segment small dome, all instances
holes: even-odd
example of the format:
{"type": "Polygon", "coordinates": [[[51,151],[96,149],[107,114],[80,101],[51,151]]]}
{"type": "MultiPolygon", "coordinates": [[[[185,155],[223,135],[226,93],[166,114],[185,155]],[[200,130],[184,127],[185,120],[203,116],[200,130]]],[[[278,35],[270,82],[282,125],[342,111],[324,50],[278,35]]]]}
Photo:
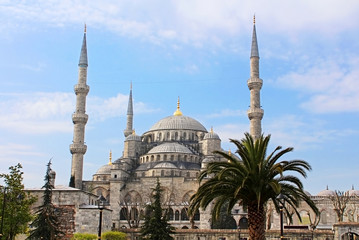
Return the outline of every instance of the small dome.
{"type": "Polygon", "coordinates": [[[104,165],[97,170],[96,174],[109,174],[111,173],[112,165],[108,164],[104,165]]]}
{"type": "Polygon", "coordinates": [[[219,134],[217,134],[213,132],[209,132],[205,134],[203,139],[205,140],[208,139],[220,139],[218,135],[219,134]]]}
{"type": "Polygon", "coordinates": [[[331,196],[335,195],[335,192],[333,190],[329,190],[328,187],[324,190],[320,191],[317,195],[318,196],[331,196]]]}
{"type": "Polygon", "coordinates": [[[169,168],[173,168],[171,169],[176,168],[177,170],[177,167],[173,164],[169,162],[162,162],[153,167],[156,168],[164,168],[168,169],[169,168]]]}
{"type": "Polygon", "coordinates": [[[359,196],[359,190],[355,190],[353,185],[352,188],[352,189],[347,191],[347,194],[350,196],[359,196]]]}
{"type": "Polygon", "coordinates": [[[137,135],[134,133],[126,137],[125,141],[141,141],[141,137],[137,135]]]}
{"type": "Polygon", "coordinates": [[[184,153],[191,154],[192,152],[186,147],[177,143],[165,143],[160,145],[159,145],[151,149],[148,153],[149,154],[166,153],[184,153]]]}
{"type": "Polygon", "coordinates": [[[200,123],[196,120],[190,117],[185,116],[181,115],[172,115],[174,116],[169,116],[160,120],[151,127],[150,131],[167,130],[193,130],[198,131],[207,132],[206,128],[200,123]]]}

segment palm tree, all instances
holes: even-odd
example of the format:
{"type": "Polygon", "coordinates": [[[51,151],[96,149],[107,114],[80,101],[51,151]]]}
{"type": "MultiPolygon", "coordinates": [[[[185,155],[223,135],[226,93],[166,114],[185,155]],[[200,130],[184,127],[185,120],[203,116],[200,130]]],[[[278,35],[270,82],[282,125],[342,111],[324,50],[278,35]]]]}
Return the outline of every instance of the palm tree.
{"type": "Polygon", "coordinates": [[[300,214],[296,209],[302,201],[306,202],[314,212],[316,214],[320,214],[314,203],[304,192],[303,185],[300,179],[293,175],[283,175],[289,172],[298,174],[305,178],[307,176],[306,171],[311,170],[311,166],[304,160],[278,161],[283,155],[293,150],[293,148],[282,149],[279,145],[272,153],[267,156],[267,150],[270,139],[270,135],[254,140],[250,134],[246,133],[244,138],[241,141],[230,139],[231,142],[235,144],[237,148],[236,152],[238,156],[232,154],[219,151],[214,152],[225,158],[228,161],[213,162],[209,163],[206,169],[200,174],[199,179],[200,183],[203,183],[192,197],[188,213],[192,214],[199,208],[205,209],[214,200],[214,204],[212,212],[213,218],[218,218],[222,205],[227,205],[227,210],[229,213],[236,203],[248,206],[249,233],[250,239],[260,240],[265,239],[265,205],[271,199],[277,212],[278,212],[283,205],[285,213],[289,210],[285,206],[291,206],[295,211],[300,220],[300,214]],[[282,203],[278,197],[282,193],[282,203]]]}

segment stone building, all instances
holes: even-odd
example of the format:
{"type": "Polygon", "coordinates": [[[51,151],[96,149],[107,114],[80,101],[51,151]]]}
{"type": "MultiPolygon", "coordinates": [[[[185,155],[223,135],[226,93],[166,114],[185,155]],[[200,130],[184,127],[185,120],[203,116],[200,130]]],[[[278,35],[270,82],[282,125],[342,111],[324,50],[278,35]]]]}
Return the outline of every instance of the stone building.
{"type": "MultiPolygon", "coordinates": [[[[133,119],[134,115],[132,97],[132,85],[130,90],[127,115],[127,123],[124,133],[125,138],[124,143],[123,155],[113,160],[110,152],[109,163],[98,169],[91,180],[82,180],[84,154],[87,148],[84,143],[85,127],[88,117],[86,113],[86,97],[89,90],[87,83],[87,58],[86,35],[85,31],[79,64],[79,80],[74,90],[77,98],[76,109],[72,117],[74,125],[74,135],[70,150],[72,154],[71,181],[71,188],[55,188],[54,203],[59,206],[71,205],[74,209],[74,232],[96,232],[97,217],[92,214],[96,198],[102,194],[107,200],[109,205],[106,229],[114,229],[126,231],[134,235],[139,234],[135,229],[141,225],[140,217],[143,213],[146,206],[150,201],[152,190],[155,186],[158,178],[163,189],[163,203],[168,212],[170,223],[179,230],[176,239],[238,239],[237,234],[242,232],[242,239],[247,236],[247,216],[246,209],[237,205],[232,212],[234,225],[227,227],[237,229],[222,232],[210,230],[212,226],[210,211],[210,207],[205,211],[199,211],[191,222],[187,214],[190,197],[195,193],[199,185],[197,178],[202,169],[210,162],[224,160],[212,152],[219,150],[224,151],[221,147],[221,139],[212,129],[208,129],[195,119],[184,115],[180,108],[179,98],[174,114],[163,118],[151,126],[149,130],[138,136],[133,129],[133,119]]],[[[336,192],[327,189],[312,197],[321,212],[320,218],[316,219],[308,206],[303,205],[298,208],[302,222],[293,214],[293,224],[284,220],[285,230],[293,239],[311,239],[315,235],[317,239],[342,239],[348,236],[345,229],[350,227],[352,232],[357,232],[358,226],[352,223],[359,221],[358,196],[359,192],[354,190],[347,192],[351,197],[342,221],[350,224],[338,223],[332,199],[336,192]],[[336,230],[335,236],[331,229],[336,230]]],[[[247,82],[250,93],[250,107],[248,111],[248,117],[250,121],[250,132],[255,139],[261,135],[261,122],[264,112],[260,104],[260,91],[264,82],[259,75],[259,55],[255,22],[253,28],[252,43],[250,59],[250,77],[247,82]]],[[[280,225],[279,216],[269,202],[267,208],[267,221],[268,239],[276,239],[280,225]]]]}

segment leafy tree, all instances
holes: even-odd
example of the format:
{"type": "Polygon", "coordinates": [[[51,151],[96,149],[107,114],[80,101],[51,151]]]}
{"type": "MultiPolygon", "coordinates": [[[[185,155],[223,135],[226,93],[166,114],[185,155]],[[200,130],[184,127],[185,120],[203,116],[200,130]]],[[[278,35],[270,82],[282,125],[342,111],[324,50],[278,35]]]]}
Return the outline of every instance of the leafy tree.
{"type": "Polygon", "coordinates": [[[141,228],[141,233],[142,239],[151,240],[171,240],[174,238],[169,235],[172,234],[174,229],[168,222],[167,213],[162,209],[161,204],[161,195],[162,189],[161,189],[159,180],[157,177],[157,184],[154,190],[153,195],[153,200],[154,200],[151,204],[146,207],[146,213],[144,218],[144,222],[141,228]]]}
{"type": "Polygon", "coordinates": [[[26,239],[34,240],[43,239],[52,240],[59,239],[64,234],[60,231],[58,217],[55,212],[56,208],[52,203],[52,191],[54,187],[52,183],[50,175],[51,171],[51,159],[47,165],[47,169],[44,181],[45,183],[43,187],[44,191],[43,199],[43,203],[38,209],[34,221],[29,225],[33,228],[30,232],[30,236],[26,239]]]}
{"type": "Polygon", "coordinates": [[[214,206],[212,212],[214,218],[218,218],[222,206],[228,203],[227,210],[228,214],[236,203],[242,204],[248,207],[249,234],[251,239],[261,240],[265,239],[265,207],[268,201],[272,200],[274,207],[278,213],[281,205],[284,207],[284,211],[288,211],[287,206],[291,206],[295,211],[299,219],[301,219],[297,208],[302,201],[306,202],[317,215],[319,212],[313,201],[308,197],[304,191],[302,183],[298,177],[284,174],[290,172],[306,177],[306,171],[311,170],[310,164],[302,160],[278,161],[283,155],[293,150],[293,148],[282,149],[279,145],[271,154],[267,155],[267,150],[270,139],[270,135],[254,140],[250,134],[246,133],[244,138],[240,141],[231,139],[230,141],[235,144],[237,148],[236,152],[238,156],[219,151],[215,152],[228,160],[228,161],[215,162],[209,163],[206,169],[200,174],[199,179],[201,183],[204,182],[199,188],[196,194],[192,195],[189,211],[191,215],[199,208],[205,208],[214,200],[214,206]],[[283,197],[282,203],[278,198],[281,193],[283,197]]]}
{"type": "Polygon", "coordinates": [[[15,239],[16,234],[25,233],[27,229],[27,223],[32,220],[30,210],[30,206],[36,201],[35,197],[29,195],[28,193],[24,192],[23,177],[22,167],[20,163],[16,165],[9,167],[10,173],[8,174],[0,174],[0,178],[2,178],[4,182],[4,186],[0,186],[0,208],[2,212],[2,216],[5,218],[1,220],[3,223],[3,227],[2,231],[3,235],[2,239],[11,240],[15,239]]]}

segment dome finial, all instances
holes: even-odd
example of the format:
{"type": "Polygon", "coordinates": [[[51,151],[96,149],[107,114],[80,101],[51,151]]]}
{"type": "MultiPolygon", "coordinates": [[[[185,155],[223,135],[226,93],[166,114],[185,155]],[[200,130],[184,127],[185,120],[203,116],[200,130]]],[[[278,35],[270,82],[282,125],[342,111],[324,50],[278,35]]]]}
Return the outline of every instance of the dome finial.
{"type": "Polygon", "coordinates": [[[88,32],[87,31],[87,27],[85,22],[84,27],[84,33],[88,32]]]}
{"type": "Polygon", "coordinates": [[[229,149],[228,154],[230,157],[232,155],[231,150],[232,149],[229,149]]]}
{"type": "Polygon", "coordinates": [[[211,126],[210,134],[211,132],[213,135],[213,126],[211,126]]]}
{"type": "Polygon", "coordinates": [[[255,26],[255,15],[254,13],[253,19],[253,23],[255,26]]]}
{"type": "Polygon", "coordinates": [[[182,116],[182,112],[180,110],[180,99],[178,95],[177,108],[178,109],[174,112],[174,116],[182,116]]]}
{"type": "Polygon", "coordinates": [[[112,165],[112,152],[110,149],[109,157],[109,161],[108,165],[112,165]]]}

